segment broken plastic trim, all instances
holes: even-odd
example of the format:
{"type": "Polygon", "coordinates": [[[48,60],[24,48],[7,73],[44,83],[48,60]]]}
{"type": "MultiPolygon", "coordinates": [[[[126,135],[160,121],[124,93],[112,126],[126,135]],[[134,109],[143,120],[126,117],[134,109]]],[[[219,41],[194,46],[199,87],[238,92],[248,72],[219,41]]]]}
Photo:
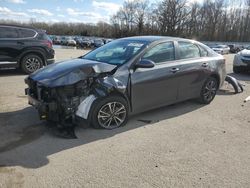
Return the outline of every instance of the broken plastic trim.
{"type": "Polygon", "coordinates": [[[105,97],[109,95],[109,94],[113,92],[117,92],[121,94],[125,94],[126,90],[126,86],[121,82],[117,79],[112,77],[106,76],[108,77],[100,78],[99,78],[95,80],[95,84],[92,87],[91,92],[92,94],[90,95],[81,102],[76,113],[76,115],[82,118],[87,120],[88,119],[88,115],[92,105],[95,100],[100,97],[105,97]]]}
{"type": "Polygon", "coordinates": [[[239,81],[235,78],[231,76],[227,75],[225,79],[225,81],[226,81],[233,86],[234,90],[235,90],[235,94],[243,92],[244,90],[241,83],[239,83],[239,81]]]}

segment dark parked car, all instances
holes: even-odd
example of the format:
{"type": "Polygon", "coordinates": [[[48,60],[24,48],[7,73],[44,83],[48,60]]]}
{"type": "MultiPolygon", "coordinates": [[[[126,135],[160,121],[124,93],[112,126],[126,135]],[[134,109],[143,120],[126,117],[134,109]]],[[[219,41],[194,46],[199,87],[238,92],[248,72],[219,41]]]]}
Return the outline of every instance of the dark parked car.
{"type": "Polygon", "coordinates": [[[61,45],[62,41],[61,41],[60,37],[55,37],[53,40],[53,44],[57,45],[61,45]]]}
{"type": "Polygon", "coordinates": [[[78,38],[77,40],[76,38],[76,43],[77,47],[85,48],[89,48],[90,46],[90,41],[85,39],[82,39],[78,38]]]}
{"type": "Polygon", "coordinates": [[[95,39],[97,40],[94,40],[94,47],[97,48],[98,48],[104,45],[104,44],[103,40],[99,39],[95,39]]]}
{"type": "Polygon", "coordinates": [[[67,42],[68,38],[66,37],[61,37],[60,42],[61,40],[61,45],[67,45],[67,42]]]}
{"type": "Polygon", "coordinates": [[[76,59],[54,64],[46,67],[30,75],[25,81],[28,85],[26,92],[28,95],[29,103],[37,108],[41,118],[56,122],[62,126],[74,123],[76,119],[82,118],[86,120],[96,128],[114,129],[127,123],[128,115],[145,111],[185,100],[197,98],[202,104],[209,104],[214,98],[218,89],[223,83],[226,75],[225,66],[225,59],[206,46],[198,42],[180,38],[147,36],[118,39],[92,51],[85,55],[76,59]]]}
{"type": "Polygon", "coordinates": [[[39,69],[44,66],[45,66],[54,62],[54,51],[52,47],[52,42],[49,38],[44,31],[32,28],[18,26],[8,25],[0,25],[0,68],[6,67],[10,68],[8,67],[20,68],[26,73],[31,73],[39,69]]]}
{"type": "Polygon", "coordinates": [[[104,42],[106,44],[113,41],[113,39],[105,39],[104,42]]]}
{"type": "Polygon", "coordinates": [[[228,45],[230,49],[230,52],[233,53],[237,53],[244,49],[244,47],[239,45],[231,44],[232,45],[228,45]]]}

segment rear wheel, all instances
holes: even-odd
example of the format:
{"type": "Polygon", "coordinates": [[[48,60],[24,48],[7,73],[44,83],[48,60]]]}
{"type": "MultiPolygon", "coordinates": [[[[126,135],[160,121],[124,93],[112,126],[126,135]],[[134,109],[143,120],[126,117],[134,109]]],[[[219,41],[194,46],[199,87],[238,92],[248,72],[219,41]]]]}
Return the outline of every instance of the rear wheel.
{"type": "Polygon", "coordinates": [[[203,86],[200,94],[200,98],[199,101],[203,104],[207,104],[211,103],[216,95],[218,88],[219,83],[218,83],[217,79],[216,79],[213,77],[209,77],[206,81],[203,86]]]}
{"type": "Polygon", "coordinates": [[[100,101],[96,101],[92,113],[91,123],[94,128],[98,128],[111,129],[117,128],[126,124],[128,117],[128,106],[126,101],[124,98],[117,96],[111,96],[109,97],[98,100],[100,101]]]}
{"type": "Polygon", "coordinates": [[[41,68],[43,64],[43,63],[42,59],[38,56],[34,54],[30,54],[26,55],[23,59],[22,57],[21,66],[22,71],[28,74],[32,73],[41,68]]]}

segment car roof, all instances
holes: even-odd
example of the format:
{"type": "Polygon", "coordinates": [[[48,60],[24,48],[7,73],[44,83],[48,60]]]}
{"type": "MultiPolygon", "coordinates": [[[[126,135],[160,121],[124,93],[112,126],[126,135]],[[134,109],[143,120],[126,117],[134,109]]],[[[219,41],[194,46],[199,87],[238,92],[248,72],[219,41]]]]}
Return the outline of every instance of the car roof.
{"type": "Polygon", "coordinates": [[[164,36],[133,36],[135,37],[131,37],[121,38],[121,40],[133,40],[145,42],[151,43],[152,42],[164,40],[179,41],[179,40],[186,41],[184,40],[188,41],[192,41],[189,39],[180,38],[176,37],[164,36]]]}
{"type": "Polygon", "coordinates": [[[16,24],[0,24],[0,26],[6,26],[19,28],[30,29],[34,30],[40,33],[46,33],[46,31],[45,30],[37,29],[33,27],[29,26],[25,26],[16,24]]]}

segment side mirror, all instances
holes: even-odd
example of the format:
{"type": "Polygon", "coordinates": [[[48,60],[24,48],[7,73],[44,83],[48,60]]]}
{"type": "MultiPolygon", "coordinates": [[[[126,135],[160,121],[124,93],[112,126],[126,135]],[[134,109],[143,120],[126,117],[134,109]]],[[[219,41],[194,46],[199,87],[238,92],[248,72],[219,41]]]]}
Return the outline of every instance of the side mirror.
{"type": "Polygon", "coordinates": [[[139,62],[135,64],[135,68],[153,68],[155,65],[156,64],[152,61],[147,59],[143,59],[139,61],[139,62]]]}

